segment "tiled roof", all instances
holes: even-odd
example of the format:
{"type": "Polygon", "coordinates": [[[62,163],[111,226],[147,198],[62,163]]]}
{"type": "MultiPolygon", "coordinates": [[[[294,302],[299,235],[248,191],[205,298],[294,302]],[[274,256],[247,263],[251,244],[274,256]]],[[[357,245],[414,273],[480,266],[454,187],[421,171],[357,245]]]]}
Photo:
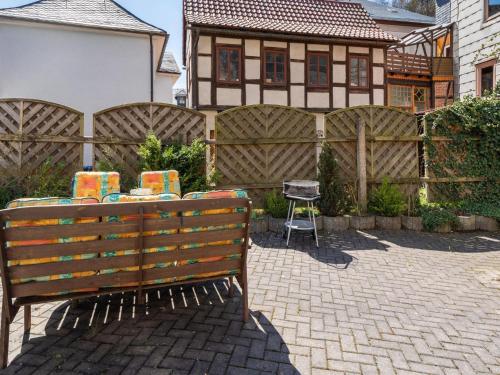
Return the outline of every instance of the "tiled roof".
{"type": "Polygon", "coordinates": [[[77,26],[136,32],[159,34],[166,34],[165,31],[147,23],[138,18],[116,3],[112,0],[42,0],[22,6],[12,8],[0,9],[0,17],[7,17],[17,19],[77,26]]]}
{"type": "Polygon", "coordinates": [[[171,51],[165,51],[163,55],[163,58],[160,66],[159,71],[165,73],[180,74],[181,72],[173,54],[171,51]]]}
{"type": "Polygon", "coordinates": [[[184,14],[187,22],[191,24],[260,31],[270,31],[279,33],[311,35],[317,36],[374,40],[395,41],[395,37],[380,30],[363,7],[359,3],[343,2],[332,0],[185,0],[184,14]]]}
{"type": "Polygon", "coordinates": [[[352,2],[361,3],[368,12],[371,17],[375,20],[393,21],[413,23],[435,25],[435,18],[409,11],[405,9],[397,8],[392,6],[380,4],[373,1],[365,0],[349,0],[352,2]]]}

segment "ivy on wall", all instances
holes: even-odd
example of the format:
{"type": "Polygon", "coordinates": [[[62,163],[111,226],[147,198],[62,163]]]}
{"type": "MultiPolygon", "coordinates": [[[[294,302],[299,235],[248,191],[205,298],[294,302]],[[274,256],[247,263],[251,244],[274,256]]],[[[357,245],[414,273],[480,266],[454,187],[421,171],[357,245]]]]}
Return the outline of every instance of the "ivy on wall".
{"type": "Polygon", "coordinates": [[[427,153],[427,167],[432,177],[441,178],[451,178],[451,183],[445,183],[433,184],[433,188],[440,198],[450,201],[465,200],[473,202],[490,202],[496,205],[500,202],[500,82],[495,92],[483,97],[468,97],[449,106],[435,111],[426,115],[425,119],[427,128],[424,143],[427,153]],[[484,178],[479,182],[453,182],[457,177],[476,178],[484,178]],[[439,141],[434,137],[447,137],[449,141],[439,141]]]}

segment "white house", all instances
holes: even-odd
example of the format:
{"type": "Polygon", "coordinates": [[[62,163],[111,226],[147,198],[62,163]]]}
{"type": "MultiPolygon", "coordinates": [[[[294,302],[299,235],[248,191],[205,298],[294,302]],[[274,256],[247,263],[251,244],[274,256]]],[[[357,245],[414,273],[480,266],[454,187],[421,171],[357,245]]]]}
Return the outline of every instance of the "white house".
{"type": "MultiPolygon", "coordinates": [[[[42,0],[27,5],[14,8],[0,9],[0,98],[29,98],[50,101],[72,107],[85,113],[85,136],[92,136],[92,114],[102,109],[127,103],[148,101],[173,102],[173,86],[181,74],[172,54],[165,51],[168,40],[167,32],[141,20],[112,0],[42,0]]],[[[87,149],[85,162],[89,163],[90,153],[87,149]]]]}
{"type": "Polygon", "coordinates": [[[456,94],[462,97],[466,95],[481,95],[484,90],[491,90],[500,80],[500,0],[437,0],[437,23],[454,22],[453,37],[453,56],[455,60],[456,94]]]}

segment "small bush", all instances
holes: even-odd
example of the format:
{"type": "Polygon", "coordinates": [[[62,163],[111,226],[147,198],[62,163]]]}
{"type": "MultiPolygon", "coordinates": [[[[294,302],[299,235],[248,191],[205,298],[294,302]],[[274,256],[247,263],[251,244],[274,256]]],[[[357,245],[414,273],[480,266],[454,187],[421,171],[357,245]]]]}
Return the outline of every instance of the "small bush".
{"type": "Polygon", "coordinates": [[[151,134],[139,148],[138,154],[140,159],[140,164],[142,171],[175,170],[179,171],[181,189],[183,194],[195,191],[204,191],[210,188],[206,173],[206,144],[201,140],[194,140],[191,145],[184,145],[179,142],[174,142],[168,145],[162,145],[162,143],[155,135],[151,134]]]}
{"type": "Polygon", "coordinates": [[[451,209],[437,205],[429,205],[421,207],[422,222],[425,230],[432,231],[443,225],[450,224],[453,226],[458,223],[458,218],[451,209]]]}
{"type": "Polygon", "coordinates": [[[371,193],[368,204],[368,211],[377,215],[389,217],[395,217],[401,215],[404,211],[406,206],[405,203],[405,199],[403,195],[397,187],[389,182],[388,178],[384,178],[381,186],[380,186],[371,193]]]}
{"type": "Polygon", "coordinates": [[[281,193],[276,192],[276,190],[273,190],[265,195],[265,206],[266,212],[270,214],[274,218],[286,218],[288,213],[288,209],[289,205],[287,201],[281,193]]]}
{"type": "Polygon", "coordinates": [[[322,214],[328,216],[339,216],[349,212],[352,206],[345,184],[340,178],[339,173],[339,167],[334,155],[332,146],[328,143],[323,143],[318,165],[319,173],[318,179],[320,184],[320,196],[319,209],[322,214]]]}

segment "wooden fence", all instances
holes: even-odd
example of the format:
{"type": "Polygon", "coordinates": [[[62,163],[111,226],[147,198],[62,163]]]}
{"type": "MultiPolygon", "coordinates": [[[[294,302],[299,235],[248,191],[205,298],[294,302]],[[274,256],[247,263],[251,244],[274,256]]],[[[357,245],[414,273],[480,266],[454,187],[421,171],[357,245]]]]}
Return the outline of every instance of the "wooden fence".
{"type": "Polygon", "coordinates": [[[110,165],[123,168],[123,172],[131,176],[137,176],[139,170],[137,153],[139,145],[143,143],[148,134],[153,133],[164,142],[180,141],[184,143],[191,143],[195,138],[206,139],[205,131],[206,125],[205,115],[196,111],[164,103],[134,103],[106,109],[94,114],[93,125],[94,165],[103,162],[110,165]]]}
{"type": "Polygon", "coordinates": [[[216,168],[220,174],[219,188],[231,188],[238,187],[248,189],[253,200],[261,204],[264,193],[274,188],[281,188],[284,179],[314,179],[316,175],[316,148],[317,140],[315,115],[295,108],[273,105],[253,105],[231,109],[216,115],[216,168]]]}
{"type": "Polygon", "coordinates": [[[49,158],[53,163],[62,162],[69,166],[81,166],[83,162],[82,150],[84,141],[83,134],[83,114],[71,108],[57,104],[38,100],[26,99],[0,99],[0,175],[4,177],[22,174],[28,174],[36,169],[49,158]]]}

